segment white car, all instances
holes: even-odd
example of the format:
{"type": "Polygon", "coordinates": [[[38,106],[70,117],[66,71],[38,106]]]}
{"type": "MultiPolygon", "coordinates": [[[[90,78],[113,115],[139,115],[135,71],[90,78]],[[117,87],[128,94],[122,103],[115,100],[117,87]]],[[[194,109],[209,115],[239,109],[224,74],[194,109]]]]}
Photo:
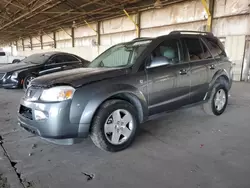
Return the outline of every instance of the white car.
{"type": "Polygon", "coordinates": [[[6,64],[13,63],[17,63],[24,59],[26,57],[22,56],[13,56],[9,53],[4,51],[0,51],[0,64],[6,64]]]}

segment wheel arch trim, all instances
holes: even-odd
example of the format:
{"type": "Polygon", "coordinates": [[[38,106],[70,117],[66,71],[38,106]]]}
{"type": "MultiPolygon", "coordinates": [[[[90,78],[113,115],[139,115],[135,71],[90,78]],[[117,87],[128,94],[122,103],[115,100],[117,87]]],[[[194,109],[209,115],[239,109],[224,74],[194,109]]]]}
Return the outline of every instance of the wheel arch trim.
{"type": "Polygon", "coordinates": [[[79,124],[79,133],[89,132],[90,127],[94,116],[97,111],[102,104],[106,101],[112,99],[118,99],[125,100],[129,102],[133,105],[140,104],[140,107],[136,106],[137,110],[138,112],[139,110],[139,116],[140,122],[144,121],[148,114],[147,102],[146,98],[143,93],[133,86],[125,84],[121,84],[117,85],[112,85],[109,87],[104,89],[100,89],[92,98],[86,105],[82,113],[79,124]],[[85,126],[88,125],[90,126],[85,126]]]}
{"type": "Polygon", "coordinates": [[[208,91],[205,96],[204,99],[205,100],[209,99],[210,98],[213,87],[217,81],[218,79],[222,77],[224,79],[228,82],[228,85],[226,86],[228,90],[232,87],[231,86],[232,82],[231,82],[229,74],[225,69],[220,69],[222,70],[218,70],[214,75],[210,83],[209,82],[209,87],[208,91]]]}

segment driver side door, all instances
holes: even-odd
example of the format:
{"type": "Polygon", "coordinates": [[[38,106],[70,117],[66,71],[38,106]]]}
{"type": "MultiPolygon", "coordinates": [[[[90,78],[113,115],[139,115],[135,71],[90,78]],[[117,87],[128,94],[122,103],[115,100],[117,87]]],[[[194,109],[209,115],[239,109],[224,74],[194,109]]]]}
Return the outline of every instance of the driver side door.
{"type": "Polygon", "coordinates": [[[189,63],[184,61],[181,41],[177,38],[171,38],[164,41],[152,52],[151,57],[151,64],[146,68],[146,72],[148,80],[149,104],[149,111],[150,115],[173,110],[181,107],[190,103],[189,93],[190,91],[190,67],[189,63]],[[154,59],[159,58],[166,58],[166,64],[159,64],[159,66],[153,66],[154,59]]]}
{"type": "Polygon", "coordinates": [[[39,72],[39,75],[43,75],[56,72],[63,70],[65,65],[64,63],[64,59],[63,55],[55,55],[51,57],[44,65],[43,70],[39,72]]]}

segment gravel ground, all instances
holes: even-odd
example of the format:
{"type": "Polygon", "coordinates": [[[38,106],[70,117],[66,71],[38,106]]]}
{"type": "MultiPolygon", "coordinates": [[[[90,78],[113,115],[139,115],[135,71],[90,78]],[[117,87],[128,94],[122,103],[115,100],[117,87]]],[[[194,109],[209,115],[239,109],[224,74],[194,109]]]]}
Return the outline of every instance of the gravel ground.
{"type": "Polygon", "coordinates": [[[144,124],[141,133],[130,149],[117,153],[108,153],[100,150],[93,145],[89,138],[80,143],[70,146],[60,146],[49,143],[24,131],[17,126],[16,115],[19,100],[23,93],[19,90],[8,90],[0,89],[0,134],[3,139],[3,146],[6,151],[14,170],[19,177],[24,187],[47,188],[118,187],[141,187],[148,188],[157,187],[191,188],[250,188],[249,178],[250,172],[250,114],[250,84],[242,83],[235,83],[232,90],[229,105],[226,112],[220,117],[208,116],[202,112],[199,106],[187,109],[182,109],[155,120],[150,121],[144,124]]]}

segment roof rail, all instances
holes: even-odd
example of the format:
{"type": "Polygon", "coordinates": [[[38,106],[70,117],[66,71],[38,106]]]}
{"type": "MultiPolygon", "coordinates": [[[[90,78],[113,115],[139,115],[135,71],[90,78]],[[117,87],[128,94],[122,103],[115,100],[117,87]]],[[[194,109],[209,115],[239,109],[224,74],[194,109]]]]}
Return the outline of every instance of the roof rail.
{"type": "Polygon", "coordinates": [[[148,39],[153,39],[149,37],[139,37],[141,38],[136,38],[131,41],[141,40],[148,39]]]}
{"type": "Polygon", "coordinates": [[[209,32],[195,31],[181,30],[179,31],[173,31],[169,33],[170,35],[185,34],[198,34],[203,35],[214,36],[213,33],[209,32]]]}

